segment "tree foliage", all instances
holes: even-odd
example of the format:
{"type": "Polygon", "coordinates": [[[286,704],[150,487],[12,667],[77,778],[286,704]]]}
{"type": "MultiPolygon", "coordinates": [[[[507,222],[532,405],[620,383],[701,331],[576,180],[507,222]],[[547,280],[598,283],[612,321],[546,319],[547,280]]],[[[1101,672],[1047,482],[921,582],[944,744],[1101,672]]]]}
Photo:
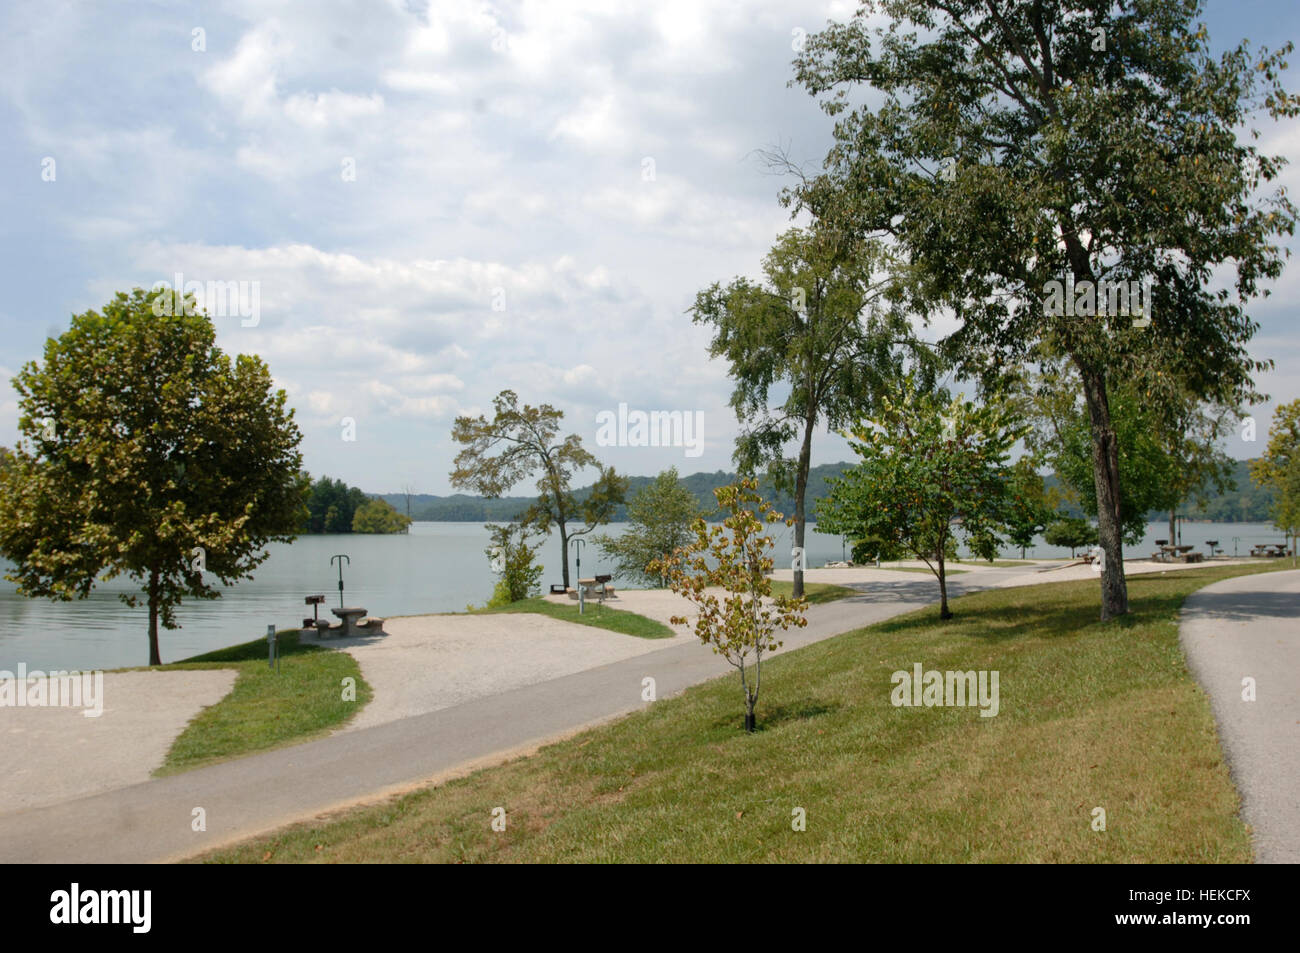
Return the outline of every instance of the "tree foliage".
{"type": "Polygon", "coordinates": [[[594,537],[592,541],[614,560],[618,577],[632,583],[648,586],[664,586],[668,581],[663,574],[649,571],[647,567],[657,560],[663,560],[692,539],[691,523],[702,516],[696,496],[680,484],[677,468],[673,467],[660,473],[652,482],[635,493],[627,505],[629,527],[619,538],[606,535],[594,537]]]}
{"type": "Polygon", "coordinates": [[[1273,491],[1275,500],[1273,517],[1275,524],[1293,539],[1300,534],[1300,398],[1277,407],[1269,431],[1269,439],[1265,453],[1251,465],[1251,475],[1254,482],[1273,491]]]}
{"type": "Polygon", "coordinates": [[[1009,450],[1025,432],[1009,407],[994,400],[980,406],[919,384],[912,373],[896,382],[881,400],[877,414],[849,431],[850,447],[861,461],[832,484],[831,495],[817,506],[819,530],[859,539],[878,538],[923,560],[940,582],[940,618],[950,618],[946,585],[946,563],[954,557],[958,533],[964,536],[966,544],[979,558],[994,559],[1000,542],[998,535],[1008,518],[1009,450]]]}
{"type": "MultiPolygon", "coordinates": [[[[858,241],[828,228],[792,228],[782,234],[763,262],[766,285],[738,277],[725,287],[715,283],[697,295],[692,311],[694,322],[714,328],[709,356],[726,358],[735,387],[730,402],[742,427],[734,456],[741,474],[752,474],[763,465],[777,489],[794,493],[794,546],[802,548],[805,542],[806,498],[813,435],[820,423],[837,429],[870,409],[872,396],[882,378],[898,371],[902,361],[893,344],[907,337],[910,328],[886,302],[891,280],[887,256],[879,243],[858,241]],[[786,458],[786,446],[793,440],[799,440],[796,458],[786,458]]],[[[794,596],[803,595],[803,571],[795,568],[794,596]]]]}
{"type": "Polygon", "coordinates": [[[381,499],[371,499],[355,510],[351,527],[351,531],[355,533],[382,534],[406,533],[412,520],[404,514],[398,512],[391,504],[381,499]]]}
{"type": "Polygon", "coordinates": [[[1097,529],[1087,520],[1076,517],[1064,517],[1053,522],[1044,530],[1044,539],[1049,545],[1070,548],[1072,559],[1077,549],[1081,547],[1095,545],[1098,540],[1097,529]]]}
{"type": "Polygon", "coordinates": [[[17,566],[9,575],[23,594],[65,600],[87,597],[98,581],[123,575],[140,584],[142,595],[122,594],[129,606],[145,601],[149,612],[149,663],[159,665],[158,626],[177,628],[175,610],[184,598],[219,599],[219,587],[247,577],[267,556],[266,543],[289,540],[304,518],[298,431],[283,390],[274,389],[268,367],[254,355],[231,358],[215,346],[212,322],[200,312],[156,315],[153,302],[170,290],[138,290],[118,294],[101,310],[73,316],[69,331],[46,342],[43,363],[28,362],[12,381],[19,398],[19,443],[11,466],[0,472],[0,551],[17,566]]]}
{"type": "Polygon", "coordinates": [[[1269,365],[1250,358],[1246,345],[1258,327],[1244,306],[1281,273],[1285,258],[1275,238],[1294,232],[1295,209],[1283,191],[1261,194],[1261,185],[1276,179],[1285,159],[1261,153],[1243,131],[1258,117],[1293,118],[1300,108],[1278,79],[1292,44],[1255,53],[1244,43],[1215,56],[1199,17],[1200,2],[1048,0],[868,0],[855,17],[812,36],[795,62],[795,77],[837,121],[824,173],[784,197],[832,227],[871,237],[889,236],[912,270],[919,306],[944,302],[955,310],[959,329],[944,342],[966,369],[991,384],[1035,346],[1044,346],[1077,368],[1089,419],[1101,545],[1108,556],[1102,578],[1102,620],[1128,611],[1121,548],[1119,459],[1107,389],[1114,380],[1133,381],[1156,403],[1181,390],[1197,400],[1235,408],[1254,399],[1253,374],[1269,365]],[[1152,306],[1145,315],[1115,314],[1081,319],[1045,308],[1050,282],[1072,282],[1081,297],[1100,280],[1150,283],[1152,306]],[[1231,285],[1218,288],[1218,275],[1227,272],[1231,285]]]}
{"type": "Polygon", "coordinates": [[[449,478],[454,487],[472,490],[486,497],[498,497],[530,475],[541,472],[537,484],[540,496],[518,519],[546,533],[558,528],[562,552],[563,582],[567,589],[570,585],[568,543],[571,538],[579,537],[610,521],[616,506],[624,501],[628,482],[611,467],[601,467],[597,459],[582,447],[581,438],[574,434],[556,440],[563,413],[546,403],[538,407],[520,406],[514,390],[503,390],[494,400],[494,418],[457,416],[453,429],[452,438],[462,445],[449,478]],[[600,471],[590,493],[579,502],[571,488],[574,474],[591,466],[600,471]],[[571,522],[581,521],[581,529],[571,529],[571,522]]]}
{"type": "MultiPolygon", "coordinates": [[[[651,564],[651,572],[666,574],[672,590],[696,606],[695,634],[717,654],[721,655],[739,672],[745,707],[745,728],[752,732],[755,727],[755,708],[761,685],[761,663],[764,652],[773,652],[782,645],[775,634],[790,628],[806,626],[806,599],[771,595],[772,537],[762,534],[765,524],[784,520],[782,515],[769,508],[757,493],[757,481],[747,478],[715,492],[719,508],[728,514],[719,525],[711,525],[698,518],[692,525],[694,541],[671,556],[651,564]],[[754,677],[751,685],[748,676],[748,663],[752,656],[754,677]],[[721,596],[709,589],[719,587],[724,591],[721,596]]],[[[688,618],[676,615],[671,620],[674,625],[688,625],[688,618]]]]}
{"type": "Polygon", "coordinates": [[[1021,549],[1021,557],[1024,558],[1026,549],[1032,545],[1036,536],[1044,530],[1052,515],[1052,508],[1049,504],[1043,478],[1038,472],[1033,457],[1023,456],[1011,467],[1009,493],[1006,517],[1006,530],[1009,541],[1021,549]]]}
{"type": "Polygon", "coordinates": [[[491,535],[491,544],[485,550],[494,571],[500,574],[488,607],[496,608],[537,595],[540,590],[540,581],[543,571],[543,566],[535,561],[539,545],[530,545],[531,526],[521,523],[505,524],[485,524],[491,535]]]}
{"type": "Polygon", "coordinates": [[[369,496],[358,487],[349,487],[344,481],[322,476],[310,484],[307,496],[308,517],[305,531],[315,534],[353,533],[355,519],[358,511],[370,502],[369,496]]]}
{"type": "MultiPolygon", "coordinates": [[[[1119,456],[1121,526],[1124,543],[1134,546],[1145,537],[1148,515],[1154,511],[1173,514],[1185,503],[1194,500],[1203,505],[1212,492],[1221,492],[1232,484],[1232,462],[1219,446],[1236,416],[1231,412],[1202,405],[1188,398],[1180,405],[1172,401],[1153,404],[1131,383],[1115,381],[1108,386],[1108,400],[1119,456]]],[[[1031,402],[1036,430],[1028,442],[1048,461],[1087,515],[1098,518],[1090,420],[1079,398],[1078,377],[1070,368],[1059,368],[1041,373],[1031,402]]]]}

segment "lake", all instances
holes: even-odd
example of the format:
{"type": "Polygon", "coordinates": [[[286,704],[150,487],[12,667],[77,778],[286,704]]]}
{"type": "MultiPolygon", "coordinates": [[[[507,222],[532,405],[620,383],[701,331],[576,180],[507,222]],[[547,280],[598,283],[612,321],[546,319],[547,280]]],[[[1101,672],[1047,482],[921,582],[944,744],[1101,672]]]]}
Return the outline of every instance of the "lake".
{"type": "MultiPolygon", "coordinates": [[[[330,555],[348,553],[352,563],[344,566],[345,604],[365,607],[380,617],[464,610],[467,604],[481,605],[490,597],[495,580],[484,551],[490,535],[479,523],[414,523],[409,534],[389,536],[355,535],[302,536],[291,544],[272,544],[270,558],[257,569],[255,578],[224,589],[221,600],[185,602],[178,611],[179,630],[160,630],[160,651],[166,662],[263,636],[269,623],[281,628],[295,627],[310,610],[302,601],[309,592],[327,595],[321,612],[333,621],[327,608],[338,605],[337,569],[330,566],[330,555]]],[[[64,603],[20,597],[11,582],[0,580],[0,670],[14,671],[20,661],[32,669],[95,669],[147,664],[147,609],[129,609],[116,596],[133,588],[122,578],[100,585],[87,600],[64,603]]],[[[1216,539],[1227,554],[1248,554],[1253,543],[1283,539],[1269,524],[1183,523],[1182,541],[1204,551],[1206,539],[1216,539]]],[[[811,526],[807,541],[809,568],[842,558],[841,538],[820,534],[811,526]]],[[[542,542],[543,586],[561,580],[558,535],[542,542]]],[[[608,559],[592,544],[582,552],[582,576],[611,571],[608,559]]],[[[1168,523],[1150,524],[1144,544],[1127,550],[1127,556],[1147,556],[1154,550],[1154,539],[1167,537],[1168,523]]],[[[787,566],[793,530],[779,525],[770,530],[776,539],[777,566],[787,566]]],[[[1070,553],[1040,543],[1028,555],[1049,558],[1070,553]]],[[[615,524],[601,531],[618,536],[626,524],[615,524]]]]}

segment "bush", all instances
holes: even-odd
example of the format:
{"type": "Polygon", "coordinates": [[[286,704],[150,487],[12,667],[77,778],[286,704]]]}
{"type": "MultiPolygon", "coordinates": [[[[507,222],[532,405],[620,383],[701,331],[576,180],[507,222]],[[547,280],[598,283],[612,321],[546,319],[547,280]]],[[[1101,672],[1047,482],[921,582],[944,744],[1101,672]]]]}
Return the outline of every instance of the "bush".
{"type": "Polygon", "coordinates": [[[530,546],[528,542],[530,531],[524,524],[513,523],[504,525],[486,524],[492,535],[492,544],[485,551],[493,565],[493,569],[501,574],[487,607],[496,608],[537,595],[540,591],[540,579],[544,568],[534,560],[540,545],[530,546]]]}

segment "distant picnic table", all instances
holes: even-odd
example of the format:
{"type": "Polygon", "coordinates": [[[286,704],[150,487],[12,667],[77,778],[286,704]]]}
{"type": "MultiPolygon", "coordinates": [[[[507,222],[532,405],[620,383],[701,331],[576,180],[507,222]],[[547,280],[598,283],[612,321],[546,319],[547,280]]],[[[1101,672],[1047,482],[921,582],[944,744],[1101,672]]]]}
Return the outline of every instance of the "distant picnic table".
{"type": "Polygon", "coordinates": [[[1202,562],[1202,554],[1194,551],[1195,547],[1191,545],[1173,545],[1157,539],[1158,551],[1153,554],[1153,560],[1163,562],[1202,562]]]}

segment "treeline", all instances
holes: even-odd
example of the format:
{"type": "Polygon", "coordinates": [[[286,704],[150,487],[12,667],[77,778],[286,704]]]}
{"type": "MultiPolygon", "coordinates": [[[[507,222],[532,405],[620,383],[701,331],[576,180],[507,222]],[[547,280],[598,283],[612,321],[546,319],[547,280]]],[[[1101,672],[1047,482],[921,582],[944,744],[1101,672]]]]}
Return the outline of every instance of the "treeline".
{"type": "Polygon", "coordinates": [[[350,487],[340,480],[321,477],[313,481],[304,472],[307,517],[302,532],[310,534],[357,533],[401,533],[407,531],[411,520],[382,498],[373,497],[356,487],[350,487]]]}
{"type": "MultiPolygon", "coordinates": [[[[495,499],[459,494],[444,497],[413,493],[410,497],[410,514],[415,521],[459,522],[511,521],[536,501],[534,496],[506,496],[495,499]]],[[[737,475],[728,471],[694,473],[680,478],[678,483],[693,494],[700,509],[715,515],[716,502],[713,491],[736,481],[737,475]]],[[[826,478],[839,475],[848,464],[840,463],[822,465],[809,469],[808,500],[820,498],[828,492],[826,478]]],[[[763,479],[759,488],[765,499],[783,513],[794,513],[793,494],[776,492],[770,481],[763,479]]],[[[655,482],[655,476],[632,476],[628,478],[628,499],[637,491],[655,482]]],[[[403,513],[407,511],[407,495],[402,493],[388,493],[379,496],[403,513]]],[[[613,522],[625,522],[629,519],[625,502],[614,510],[613,522]]],[[[590,494],[590,486],[574,491],[574,496],[581,502],[590,494]]]]}
{"type": "MultiPolygon", "coordinates": [[[[426,494],[412,494],[409,501],[411,518],[416,521],[459,522],[510,521],[524,511],[536,498],[529,496],[508,496],[495,499],[459,494],[444,497],[426,494]]],[[[1193,518],[1227,522],[1271,522],[1274,499],[1272,490],[1255,485],[1249,475],[1250,461],[1234,461],[1232,477],[1236,487],[1207,499],[1205,506],[1191,505],[1184,514],[1193,518]]],[[[736,473],[717,471],[695,473],[679,478],[679,484],[693,494],[702,510],[712,512],[715,506],[713,491],[738,480],[736,473]]],[[[813,512],[813,502],[828,495],[827,479],[839,476],[851,464],[835,463],[810,468],[808,488],[809,511],[813,512]]],[[[789,514],[794,510],[793,495],[787,492],[777,493],[768,480],[763,480],[759,491],[781,512],[789,514]]],[[[378,496],[401,513],[407,513],[407,494],[390,493],[378,496]]],[[[655,481],[655,477],[629,476],[629,496],[655,481]]],[[[1084,512],[1077,503],[1062,500],[1059,509],[1068,516],[1082,517],[1084,512]]],[[[627,504],[619,504],[613,522],[628,522],[627,504]]],[[[1060,479],[1053,474],[1044,477],[1046,488],[1060,487],[1060,479]]],[[[1168,518],[1168,513],[1153,512],[1147,515],[1152,522],[1168,518]]],[[[591,488],[574,491],[579,500],[586,498],[591,488]]]]}

